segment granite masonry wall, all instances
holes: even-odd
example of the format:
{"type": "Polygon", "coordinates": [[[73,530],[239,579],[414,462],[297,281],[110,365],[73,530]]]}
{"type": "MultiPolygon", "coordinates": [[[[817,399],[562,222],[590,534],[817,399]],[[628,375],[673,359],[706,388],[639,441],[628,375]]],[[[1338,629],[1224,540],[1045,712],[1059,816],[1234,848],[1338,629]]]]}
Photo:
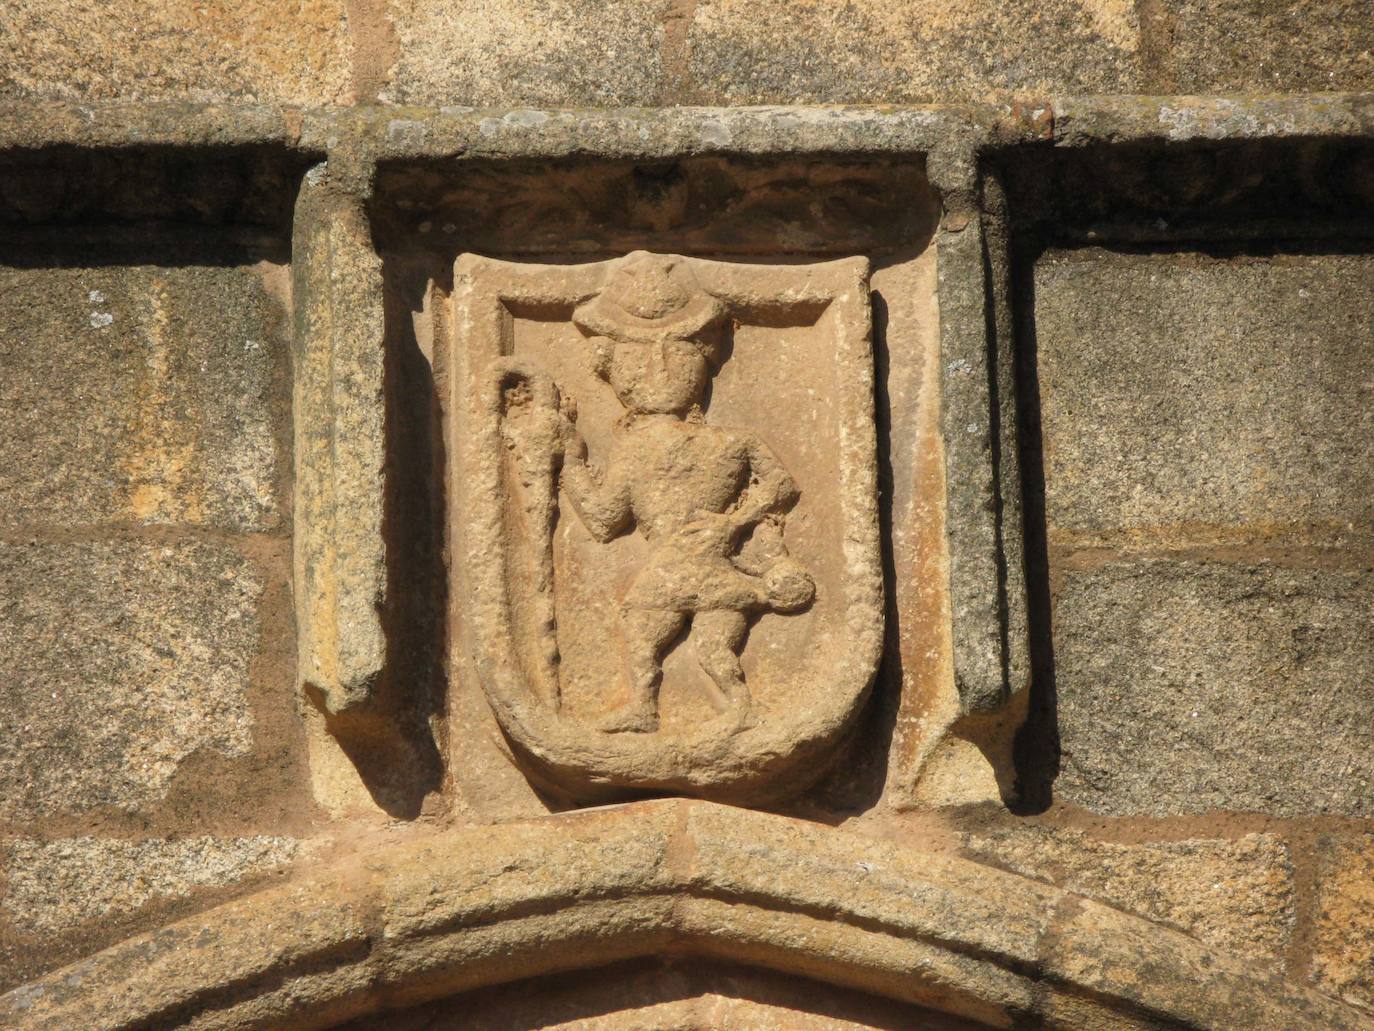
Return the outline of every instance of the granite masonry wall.
{"type": "MultiPolygon", "coordinates": [[[[58,979],[106,977],[128,941],[263,898],[255,927],[293,891],[327,897],[370,861],[500,885],[556,831],[625,857],[679,817],[655,796],[696,795],[768,810],[757,850],[830,856],[832,833],[865,862],[986,871],[989,898],[1036,897],[1056,912],[1138,919],[1141,963],[1194,948],[1274,979],[1226,998],[1308,999],[1312,1027],[1374,1027],[1374,100],[1374,24],[1364,0],[1052,0],[1043,4],[792,0],[305,1],[297,4],[18,0],[0,22],[0,914],[0,1024],[65,1027],[58,979]],[[525,264],[611,261],[639,249],[786,267],[863,256],[871,272],[877,560],[884,591],[876,675],[822,767],[760,799],[657,783],[589,799],[528,760],[529,747],[482,695],[486,667],[463,649],[473,602],[454,535],[462,438],[451,426],[464,311],[454,261],[469,252],[525,264]],[[504,867],[473,843],[472,869],[394,857],[435,837],[460,853],[481,835],[515,843],[504,867]],[[646,807],[623,846],[583,806],[606,802],[646,807]]],[[[296,1025],[275,1009],[244,1026],[480,1026],[908,1026],[1227,1027],[1225,1012],[1170,1007],[1092,982],[1060,923],[1015,974],[1064,986],[1068,1001],[1021,1001],[1010,988],[904,995],[867,966],[768,959],[772,931],[718,946],[583,947],[570,931],[556,959],[466,980],[370,974],[296,1025]],[[591,966],[594,992],[558,971],[591,966]]],[[[187,1025],[248,998],[221,985],[134,1013],[101,1000],[93,1026],[187,1025]]],[[[374,929],[262,970],[292,984],[389,936],[374,929]]],[[[868,918],[844,908],[842,878],[831,902],[789,902],[821,935],[868,918]]],[[[672,841],[710,853],[713,830],[664,831],[667,854],[642,883],[679,871],[672,841]]],[[[906,958],[905,977],[955,984],[936,962],[906,958]]],[[[684,893],[735,898],[709,870],[684,893]]],[[[542,326],[553,302],[509,302],[542,326]]],[[[610,899],[590,857],[567,861],[610,899]]],[[[829,515],[789,514],[793,535],[829,515]]],[[[453,969],[487,970],[479,950],[453,969]]]]}

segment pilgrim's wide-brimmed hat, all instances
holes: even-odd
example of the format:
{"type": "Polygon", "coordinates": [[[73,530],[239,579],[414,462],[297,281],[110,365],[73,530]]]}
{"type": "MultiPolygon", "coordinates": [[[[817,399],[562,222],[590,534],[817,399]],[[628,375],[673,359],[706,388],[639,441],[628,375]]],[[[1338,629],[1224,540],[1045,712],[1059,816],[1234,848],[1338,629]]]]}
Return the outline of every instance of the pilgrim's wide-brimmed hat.
{"type": "Polygon", "coordinates": [[[672,255],[657,255],[637,250],[628,255],[613,267],[600,293],[574,310],[573,321],[587,332],[619,341],[653,343],[691,338],[725,315],[725,305],[703,289],[683,259],[672,255]]]}

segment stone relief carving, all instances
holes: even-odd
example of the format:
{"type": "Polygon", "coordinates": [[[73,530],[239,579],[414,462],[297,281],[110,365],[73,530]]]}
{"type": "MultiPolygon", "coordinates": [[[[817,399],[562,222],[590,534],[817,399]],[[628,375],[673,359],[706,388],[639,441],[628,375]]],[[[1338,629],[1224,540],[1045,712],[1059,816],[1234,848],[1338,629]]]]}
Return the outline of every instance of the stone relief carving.
{"type": "MultiPolygon", "coordinates": [[[[495,362],[491,417],[502,418],[503,441],[522,461],[553,474],[590,536],[605,543],[634,527],[653,549],[625,595],[620,614],[631,698],[601,725],[609,732],[658,730],[657,696],[664,652],[688,626],[701,665],[718,689],[717,707],[730,711],[735,726],[750,720],[749,697],[738,655],[752,615],[763,611],[796,612],[814,598],[814,582],[804,568],[787,556],[782,534],[783,514],[798,497],[794,481],[762,440],[750,432],[706,425],[701,406],[712,367],[719,363],[719,330],[725,307],[703,291],[685,264],[672,258],[638,254],[615,270],[603,291],[573,314],[573,323],[593,337],[594,371],[609,382],[626,413],[615,425],[604,475],[588,464],[586,446],[555,383],[539,370],[504,361],[495,362]],[[741,554],[741,542],[753,533],[758,544],[752,556],[741,554]],[[520,395],[509,394],[518,382],[527,389],[520,395]],[[531,403],[543,411],[520,410],[531,403]]],[[[547,483],[529,487],[544,519],[554,515],[547,483]]]]}
{"type": "Polygon", "coordinates": [[[455,266],[455,440],[462,448],[453,537],[459,562],[454,597],[467,599],[467,623],[454,637],[470,644],[483,690],[524,768],[543,785],[585,799],[627,789],[672,790],[730,798],[754,798],[796,788],[798,771],[817,775],[862,704],[876,667],[882,630],[866,263],[859,258],[797,267],[743,265],[637,252],[616,261],[567,266],[529,265],[465,256],[455,266]]]}

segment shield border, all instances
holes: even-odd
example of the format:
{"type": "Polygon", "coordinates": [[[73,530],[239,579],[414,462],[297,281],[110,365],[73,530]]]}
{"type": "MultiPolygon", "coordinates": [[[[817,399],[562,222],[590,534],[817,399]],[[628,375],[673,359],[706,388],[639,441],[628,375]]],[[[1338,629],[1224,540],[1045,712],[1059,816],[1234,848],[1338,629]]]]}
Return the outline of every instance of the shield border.
{"type": "Polygon", "coordinates": [[[791,721],[767,720],[719,739],[701,737],[686,742],[658,735],[608,734],[559,714],[526,682],[516,655],[506,574],[508,545],[498,415],[485,398],[484,384],[490,364],[510,356],[512,307],[571,309],[597,294],[614,260],[572,265],[531,264],[463,254],[455,262],[451,304],[450,453],[458,457],[449,518],[451,599],[466,599],[467,641],[451,633],[451,647],[469,646],[489,706],[528,775],[544,788],[583,801],[599,801],[638,792],[674,792],[736,803],[763,801],[799,791],[821,775],[865,705],[882,651],[884,612],[878,505],[874,378],[867,259],[856,257],[805,265],[761,265],[687,258],[703,287],[733,310],[820,305],[834,311],[835,359],[846,375],[836,377],[841,479],[838,494],[842,514],[847,657],[828,683],[816,687],[791,721]]]}

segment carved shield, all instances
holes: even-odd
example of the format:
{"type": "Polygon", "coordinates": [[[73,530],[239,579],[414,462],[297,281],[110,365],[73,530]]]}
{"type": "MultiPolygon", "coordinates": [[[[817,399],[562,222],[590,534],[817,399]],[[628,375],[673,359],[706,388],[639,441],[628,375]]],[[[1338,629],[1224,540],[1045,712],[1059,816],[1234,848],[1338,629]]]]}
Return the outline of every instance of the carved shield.
{"type": "Polygon", "coordinates": [[[883,638],[868,267],[860,257],[809,265],[750,265],[638,252],[614,261],[560,266],[504,262],[465,254],[455,265],[450,448],[456,459],[452,519],[454,646],[469,649],[490,706],[524,770],[540,785],[582,801],[639,792],[677,792],[733,801],[757,801],[799,790],[823,772],[866,701],[883,638]]]}

